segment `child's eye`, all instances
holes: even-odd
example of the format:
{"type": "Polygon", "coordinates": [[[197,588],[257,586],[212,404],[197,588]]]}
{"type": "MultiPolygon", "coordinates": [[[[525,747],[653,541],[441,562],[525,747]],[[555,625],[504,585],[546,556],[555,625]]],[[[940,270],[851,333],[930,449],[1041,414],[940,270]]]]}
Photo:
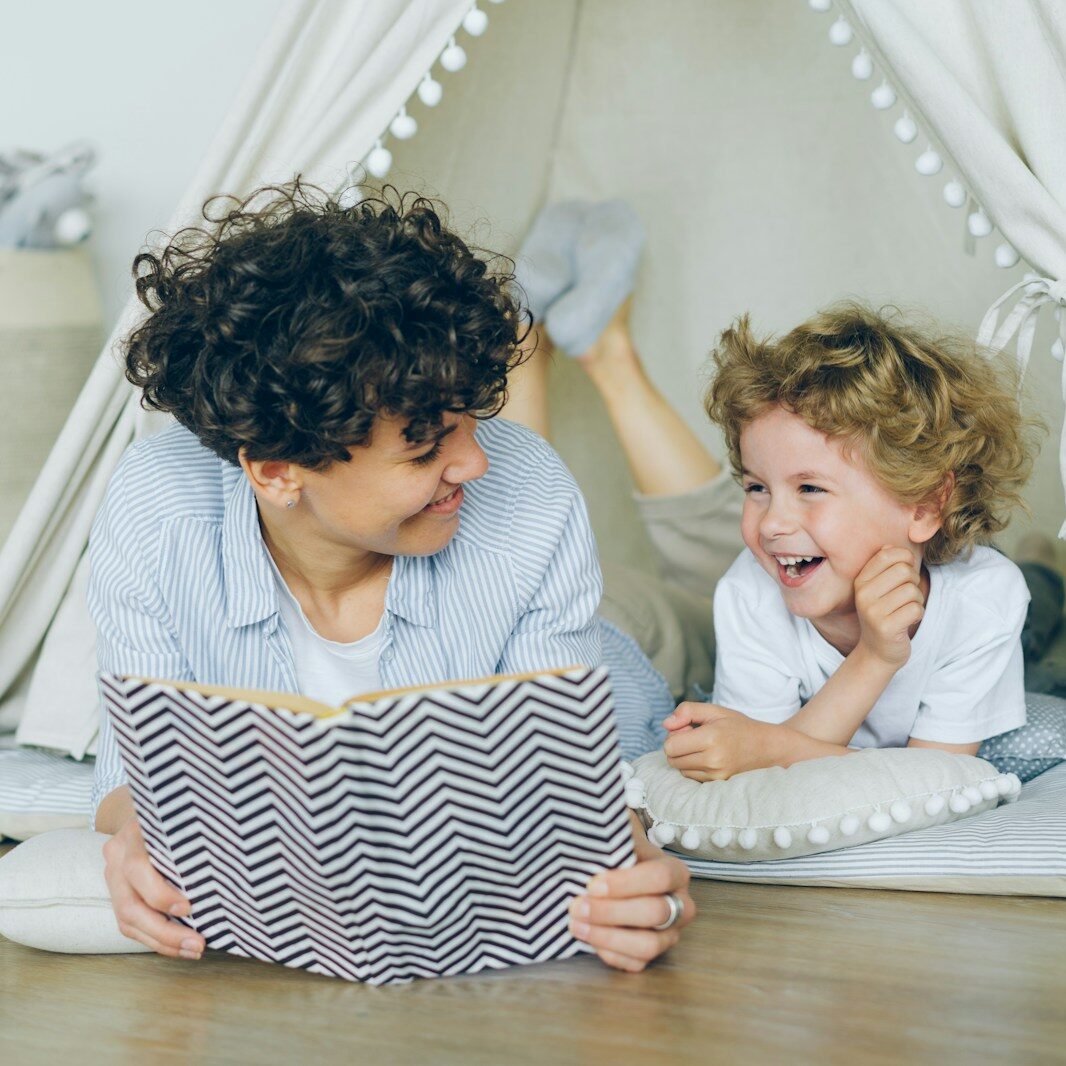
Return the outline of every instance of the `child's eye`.
{"type": "Polygon", "coordinates": [[[823,488],[812,485],[805,484],[800,486],[800,491],[810,493],[822,493],[826,491],[823,488]]]}
{"type": "Polygon", "coordinates": [[[429,451],[411,460],[412,463],[419,466],[427,465],[437,458],[441,449],[441,443],[438,439],[429,451]]]}

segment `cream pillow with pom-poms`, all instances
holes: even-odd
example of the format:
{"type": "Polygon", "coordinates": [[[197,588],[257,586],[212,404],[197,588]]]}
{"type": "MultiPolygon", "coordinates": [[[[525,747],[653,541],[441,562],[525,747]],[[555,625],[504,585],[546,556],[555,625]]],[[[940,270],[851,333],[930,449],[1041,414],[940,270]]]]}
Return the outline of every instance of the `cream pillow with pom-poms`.
{"type": "Polygon", "coordinates": [[[999,774],[991,764],[979,758],[932,749],[908,748],[900,749],[870,749],[798,763],[788,768],[772,767],[743,773],[723,781],[695,782],[669,766],[662,751],[651,752],[624,766],[627,803],[638,812],[653,843],[696,858],[729,862],[753,862],[809,855],[858,845],[981,813],[1017,796],[1022,786],[1016,774],[999,774]]]}

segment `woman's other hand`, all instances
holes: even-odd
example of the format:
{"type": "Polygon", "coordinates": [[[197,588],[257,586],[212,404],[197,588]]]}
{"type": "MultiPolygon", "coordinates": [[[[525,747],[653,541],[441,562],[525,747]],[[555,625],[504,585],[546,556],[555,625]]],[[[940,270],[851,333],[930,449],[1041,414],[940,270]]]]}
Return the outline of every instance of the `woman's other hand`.
{"type": "Polygon", "coordinates": [[[575,937],[590,945],[605,964],[618,969],[637,973],[679,941],[681,930],[695,918],[696,906],[689,893],[690,871],[680,859],[668,856],[649,842],[639,821],[633,818],[636,864],[628,868],[605,871],[590,880],[587,894],[574,898],[570,908],[570,929],[575,937]],[[657,930],[652,927],[664,922],[673,911],[666,895],[673,893],[683,905],[680,917],[669,929],[657,930]]]}

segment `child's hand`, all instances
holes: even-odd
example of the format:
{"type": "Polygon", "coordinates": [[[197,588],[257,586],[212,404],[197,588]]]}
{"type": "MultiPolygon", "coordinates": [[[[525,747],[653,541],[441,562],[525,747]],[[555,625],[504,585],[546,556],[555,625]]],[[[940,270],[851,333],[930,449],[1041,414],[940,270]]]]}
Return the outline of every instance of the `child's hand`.
{"type": "Polygon", "coordinates": [[[684,702],[662,723],[673,734],[663,743],[668,763],[688,778],[698,781],[723,780],[741,772],[778,764],[778,751],[784,738],[782,727],[754,720],[739,712],[710,703],[684,702]]]}
{"type": "Polygon", "coordinates": [[[909,629],[920,621],[924,614],[924,599],[920,587],[920,564],[916,565],[913,554],[905,548],[883,547],[865,566],[855,580],[855,600],[861,628],[859,646],[879,660],[897,669],[908,661],[911,648],[909,629]]]}

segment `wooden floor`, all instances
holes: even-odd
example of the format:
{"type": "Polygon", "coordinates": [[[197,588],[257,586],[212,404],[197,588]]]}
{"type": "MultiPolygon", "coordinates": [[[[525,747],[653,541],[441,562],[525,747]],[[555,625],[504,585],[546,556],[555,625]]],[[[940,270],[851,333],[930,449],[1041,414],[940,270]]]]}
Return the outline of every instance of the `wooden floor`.
{"type": "Polygon", "coordinates": [[[680,948],[642,975],[616,974],[590,958],[478,976],[376,989],[214,953],[195,964],[152,956],[59,956],[23,948],[0,938],[0,1064],[22,1066],[59,1062],[129,1064],[164,1062],[286,1064],[351,1063],[606,1063],[849,1063],[1066,1063],[1066,900],[978,897],[700,882],[694,891],[702,912],[680,948]]]}

